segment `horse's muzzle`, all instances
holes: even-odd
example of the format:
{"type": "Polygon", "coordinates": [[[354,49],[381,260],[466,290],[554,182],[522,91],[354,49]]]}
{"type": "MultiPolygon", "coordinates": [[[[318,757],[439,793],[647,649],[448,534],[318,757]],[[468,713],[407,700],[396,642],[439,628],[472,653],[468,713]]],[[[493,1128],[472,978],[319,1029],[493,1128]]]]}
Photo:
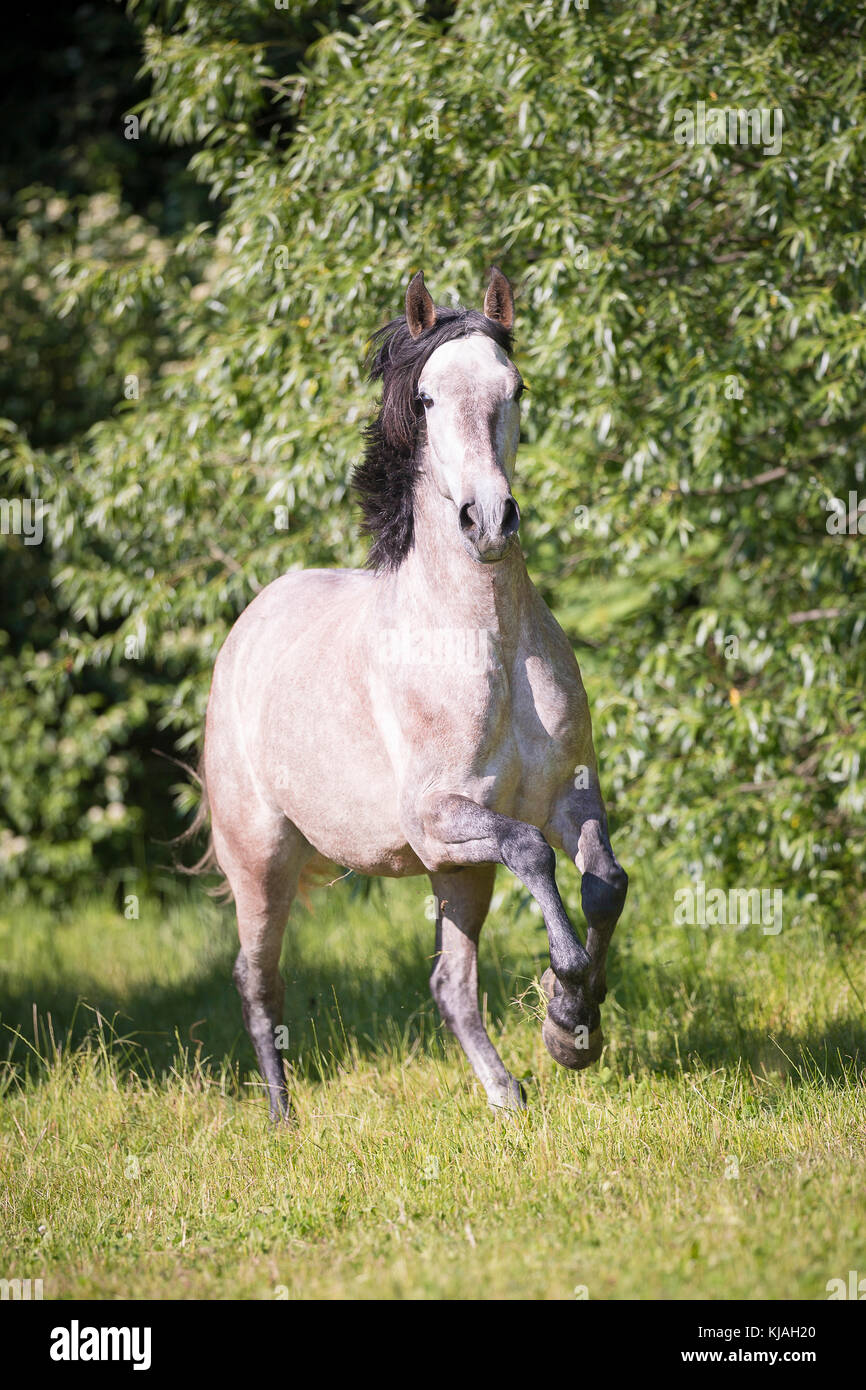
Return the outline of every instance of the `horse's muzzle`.
{"type": "Polygon", "coordinates": [[[503,558],[511,538],[519,530],[520,512],[515,499],[510,494],[497,498],[487,505],[479,500],[465,503],[459,507],[459,522],[464,544],[474,558],[483,563],[493,563],[503,558]]]}

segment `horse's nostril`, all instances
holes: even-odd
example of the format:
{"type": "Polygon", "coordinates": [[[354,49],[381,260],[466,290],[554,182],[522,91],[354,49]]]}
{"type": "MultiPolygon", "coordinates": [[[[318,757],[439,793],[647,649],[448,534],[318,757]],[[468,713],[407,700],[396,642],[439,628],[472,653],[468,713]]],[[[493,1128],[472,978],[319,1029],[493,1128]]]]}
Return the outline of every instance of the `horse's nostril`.
{"type": "Polygon", "coordinates": [[[503,536],[509,536],[517,532],[520,522],[520,514],[518,506],[513,497],[509,497],[505,502],[501,524],[501,531],[503,536]]]}
{"type": "Polygon", "coordinates": [[[476,527],[477,523],[477,516],[475,510],[475,502],[463,504],[460,508],[459,513],[459,521],[461,529],[464,533],[468,533],[476,527]]]}

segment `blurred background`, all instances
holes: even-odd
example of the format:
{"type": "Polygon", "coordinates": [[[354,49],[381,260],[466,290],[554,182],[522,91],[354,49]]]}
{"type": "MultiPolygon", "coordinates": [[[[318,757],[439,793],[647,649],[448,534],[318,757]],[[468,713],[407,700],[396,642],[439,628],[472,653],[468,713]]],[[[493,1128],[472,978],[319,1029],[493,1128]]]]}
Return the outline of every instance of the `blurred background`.
{"type": "Polygon", "coordinates": [[[169,758],[196,763],[213,660],[233,620],[265,584],[291,567],[362,565],[365,558],[349,481],[375,397],[361,365],[369,334],[401,309],[406,280],[421,267],[437,302],[480,305],[488,265],[499,263],[517,291],[516,359],[527,382],[517,485],[530,572],[574,643],[590,696],[602,775],[619,860],[661,881],[784,888],[786,921],[818,912],[830,933],[860,925],[864,860],[864,607],[866,474],[863,14],[858,4],[614,3],[588,10],[562,0],[350,3],[78,3],[35,15],[2,52],[0,186],[0,496],[8,501],[0,544],[0,873],[8,900],[67,905],[78,894],[170,894],[171,838],[189,822],[198,791],[169,758]],[[752,143],[683,143],[677,114],[698,104],[781,113],[780,152],[752,143]],[[31,501],[43,539],[15,527],[14,499],[31,501]]]}

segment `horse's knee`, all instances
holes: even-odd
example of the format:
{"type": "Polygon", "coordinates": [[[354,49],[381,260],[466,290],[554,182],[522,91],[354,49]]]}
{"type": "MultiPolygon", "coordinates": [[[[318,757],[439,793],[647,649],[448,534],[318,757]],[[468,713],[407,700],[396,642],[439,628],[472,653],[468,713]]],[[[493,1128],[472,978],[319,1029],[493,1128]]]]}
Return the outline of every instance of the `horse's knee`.
{"type": "Polygon", "coordinates": [[[555,878],[556,853],[540,830],[528,824],[517,823],[502,841],[503,862],[526,883],[531,880],[555,878]]]}
{"type": "Polygon", "coordinates": [[[244,992],[247,972],[247,966],[246,959],[242,950],[240,950],[236,958],[233,969],[232,974],[233,981],[239,993],[243,996],[244,992]]]}
{"type": "Polygon", "coordinates": [[[581,893],[582,906],[587,922],[595,928],[612,928],[621,914],[627,894],[628,878],[621,866],[614,861],[610,866],[605,868],[602,874],[587,871],[583,875],[581,893]]]}
{"type": "Polygon", "coordinates": [[[444,1022],[450,1027],[459,1011],[459,985],[444,956],[439,956],[430,975],[430,985],[431,993],[444,1022]]]}
{"type": "Polygon", "coordinates": [[[449,996],[447,973],[440,958],[434,966],[430,976],[429,982],[431,993],[439,1011],[447,1023],[446,1012],[446,1003],[449,996]]]}

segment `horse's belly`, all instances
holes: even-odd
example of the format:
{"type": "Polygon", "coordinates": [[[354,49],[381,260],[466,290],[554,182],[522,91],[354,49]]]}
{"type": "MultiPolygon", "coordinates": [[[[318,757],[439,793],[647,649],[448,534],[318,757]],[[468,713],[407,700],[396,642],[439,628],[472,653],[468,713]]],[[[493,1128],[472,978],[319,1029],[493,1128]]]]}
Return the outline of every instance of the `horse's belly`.
{"type": "Polygon", "coordinates": [[[402,877],[425,873],[423,865],[408,843],[396,815],[391,812],[392,798],[385,796],[374,798],[351,787],[342,787],[332,779],[323,798],[321,785],[317,793],[300,781],[286,791],[280,802],[283,812],[323,857],[346,868],[363,874],[402,877]]]}
{"type": "Polygon", "coordinates": [[[425,872],[422,865],[408,844],[399,820],[397,791],[390,768],[374,750],[343,742],[339,746],[328,739],[326,730],[321,730],[323,742],[318,749],[304,748],[302,739],[295,742],[289,759],[283,764],[282,774],[273,777],[273,793],[278,805],[322,856],[361,873],[401,876],[425,872]]]}

